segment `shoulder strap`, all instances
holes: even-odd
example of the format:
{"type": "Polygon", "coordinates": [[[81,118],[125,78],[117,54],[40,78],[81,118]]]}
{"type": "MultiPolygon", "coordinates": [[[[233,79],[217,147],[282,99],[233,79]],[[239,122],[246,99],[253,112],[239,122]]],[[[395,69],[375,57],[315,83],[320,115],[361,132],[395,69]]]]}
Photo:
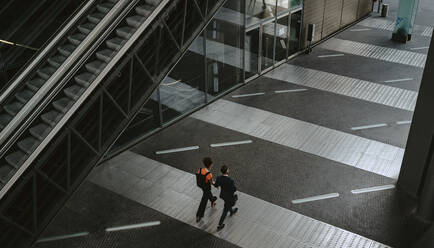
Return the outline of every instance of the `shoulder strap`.
{"type": "Polygon", "coordinates": [[[209,170],[204,176],[206,177],[209,173],[210,174],[209,170]]]}

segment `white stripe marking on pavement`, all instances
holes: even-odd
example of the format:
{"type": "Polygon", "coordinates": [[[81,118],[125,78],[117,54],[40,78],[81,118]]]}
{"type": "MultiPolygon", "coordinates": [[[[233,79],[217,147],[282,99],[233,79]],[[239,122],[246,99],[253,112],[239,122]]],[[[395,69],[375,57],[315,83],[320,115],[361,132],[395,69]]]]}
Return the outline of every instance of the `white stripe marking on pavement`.
{"type": "Polygon", "coordinates": [[[274,92],[276,93],[289,93],[296,92],[307,91],[307,89],[293,89],[289,90],[280,90],[274,92]]]}
{"type": "Polygon", "coordinates": [[[388,125],[385,123],[379,123],[381,124],[366,125],[364,126],[352,127],[351,130],[361,130],[375,128],[381,127],[385,127],[388,125]]]}
{"type": "Polygon", "coordinates": [[[320,58],[333,57],[344,56],[344,54],[332,54],[328,55],[321,55],[317,57],[320,58]]]}
{"type": "Polygon", "coordinates": [[[262,92],[261,92],[259,93],[244,94],[238,95],[233,95],[232,98],[238,98],[245,97],[254,96],[263,95],[266,93],[262,92]]]}
{"type": "Polygon", "coordinates": [[[162,223],[159,221],[152,221],[154,222],[139,223],[141,224],[128,225],[124,226],[114,227],[106,228],[106,232],[111,232],[125,230],[141,228],[145,227],[149,227],[159,225],[162,223]]]}
{"type": "Polygon", "coordinates": [[[352,29],[348,31],[355,32],[364,31],[368,31],[372,29],[366,28],[362,28],[358,29],[352,29]]]}
{"type": "Polygon", "coordinates": [[[339,197],[339,193],[332,193],[328,194],[320,195],[317,196],[309,197],[301,199],[294,200],[290,201],[294,204],[298,204],[308,202],[314,201],[327,199],[339,197]]]}
{"type": "Polygon", "coordinates": [[[236,145],[247,144],[254,142],[251,140],[246,140],[244,141],[239,141],[231,142],[219,143],[211,144],[210,147],[220,147],[236,145]]]}
{"type": "Polygon", "coordinates": [[[366,188],[351,190],[351,193],[356,194],[366,193],[371,192],[384,190],[391,189],[395,188],[395,185],[385,185],[381,186],[378,186],[366,188]]]}
{"type": "Polygon", "coordinates": [[[387,80],[383,82],[387,83],[400,82],[406,81],[410,81],[414,79],[412,78],[403,78],[401,79],[387,80]]]}
{"type": "Polygon", "coordinates": [[[412,50],[420,50],[427,49],[430,47],[426,46],[425,47],[421,47],[409,48],[412,50]]]}
{"type": "Polygon", "coordinates": [[[403,121],[397,121],[396,124],[398,125],[411,124],[412,121],[410,120],[405,120],[403,121]]]}
{"type": "Polygon", "coordinates": [[[194,150],[200,149],[199,148],[199,146],[191,146],[189,147],[179,148],[164,150],[155,152],[157,153],[155,154],[163,154],[179,152],[194,150]]]}
{"type": "Polygon", "coordinates": [[[37,240],[36,243],[39,243],[53,241],[67,239],[72,238],[81,237],[89,235],[89,232],[81,232],[79,233],[78,233],[67,235],[56,236],[52,237],[44,238],[37,240]]]}

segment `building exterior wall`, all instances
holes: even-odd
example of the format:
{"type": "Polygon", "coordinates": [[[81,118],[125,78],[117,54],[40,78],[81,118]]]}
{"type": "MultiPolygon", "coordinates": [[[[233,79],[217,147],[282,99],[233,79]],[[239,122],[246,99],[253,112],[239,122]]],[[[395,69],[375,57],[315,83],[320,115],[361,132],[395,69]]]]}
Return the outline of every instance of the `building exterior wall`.
{"type": "Polygon", "coordinates": [[[341,23],[341,27],[343,27],[357,20],[358,12],[358,8],[359,0],[343,0],[342,16],[341,23]]]}
{"type": "Polygon", "coordinates": [[[303,32],[302,38],[303,36],[302,46],[307,48],[307,28],[309,24],[315,24],[315,34],[313,43],[318,42],[342,28],[369,14],[372,10],[373,0],[304,0],[303,32]]]}
{"type": "Polygon", "coordinates": [[[322,33],[322,37],[325,37],[335,32],[340,29],[341,25],[342,13],[343,0],[325,0],[324,15],[323,28],[322,33]]]}

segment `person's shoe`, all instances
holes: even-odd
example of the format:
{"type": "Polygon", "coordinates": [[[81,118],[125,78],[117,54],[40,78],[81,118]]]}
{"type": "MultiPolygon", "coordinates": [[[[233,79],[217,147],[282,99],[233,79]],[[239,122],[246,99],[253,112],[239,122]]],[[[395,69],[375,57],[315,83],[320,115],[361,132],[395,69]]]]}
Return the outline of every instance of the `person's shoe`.
{"type": "Polygon", "coordinates": [[[225,226],[225,224],[221,224],[223,225],[218,225],[217,230],[218,231],[222,230],[225,226]]]}
{"type": "Polygon", "coordinates": [[[200,222],[201,218],[202,217],[196,217],[196,223],[200,222]]]}
{"type": "Polygon", "coordinates": [[[238,208],[234,208],[233,212],[230,213],[230,216],[233,216],[238,210],[238,208]]]}
{"type": "Polygon", "coordinates": [[[211,206],[212,208],[216,206],[217,197],[216,199],[216,196],[214,200],[211,204],[211,206]]]}

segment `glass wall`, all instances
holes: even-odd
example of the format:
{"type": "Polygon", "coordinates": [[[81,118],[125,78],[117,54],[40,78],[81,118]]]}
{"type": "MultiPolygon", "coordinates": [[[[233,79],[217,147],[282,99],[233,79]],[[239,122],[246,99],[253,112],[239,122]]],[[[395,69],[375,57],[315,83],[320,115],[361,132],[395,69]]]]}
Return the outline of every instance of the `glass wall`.
{"type": "Polygon", "coordinates": [[[197,39],[193,42],[188,51],[167,77],[163,81],[147,103],[127,129],[114,147],[115,150],[139,140],[171,123],[240,85],[246,82],[246,78],[252,78],[275,66],[276,62],[286,61],[287,57],[299,49],[297,41],[300,32],[299,23],[292,16],[301,6],[301,0],[231,0],[226,3],[197,39]]]}
{"type": "Polygon", "coordinates": [[[302,0],[251,0],[246,2],[246,39],[245,50],[246,60],[245,73],[247,79],[253,78],[273,68],[277,65],[286,61],[291,55],[300,50],[300,36],[302,0]]]}

